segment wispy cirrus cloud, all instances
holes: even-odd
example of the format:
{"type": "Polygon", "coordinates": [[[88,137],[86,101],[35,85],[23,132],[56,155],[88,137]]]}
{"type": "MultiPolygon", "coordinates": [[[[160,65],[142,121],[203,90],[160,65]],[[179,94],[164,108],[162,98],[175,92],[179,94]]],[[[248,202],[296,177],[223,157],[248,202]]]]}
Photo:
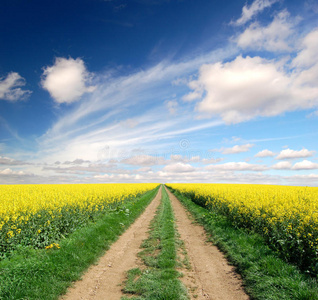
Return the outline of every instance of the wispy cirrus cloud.
{"type": "Polygon", "coordinates": [[[23,100],[29,97],[32,92],[29,90],[24,90],[20,87],[26,86],[26,82],[24,78],[20,76],[17,72],[11,72],[4,78],[5,77],[0,78],[0,99],[5,100],[12,102],[20,100],[23,100]]]}
{"type": "Polygon", "coordinates": [[[66,114],[62,115],[44,135],[38,139],[42,154],[46,154],[53,160],[73,160],[72,153],[81,152],[81,158],[87,160],[94,160],[105,147],[110,147],[113,152],[121,152],[127,143],[132,147],[138,144],[142,145],[153,141],[157,142],[171,139],[177,136],[224,124],[221,120],[201,121],[193,122],[193,115],[192,110],[186,109],[182,106],[178,107],[175,100],[167,101],[162,99],[176,99],[185,93],[186,85],[175,86],[171,84],[176,78],[184,77],[195,72],[201,64],[208,61],[213,62],[224,58],[236,51],[232,46],[225,49],[210,52],[201,56],[177,62],[162,61],[152,67],[134,72],[127,75],[119,75],[115,71],[95,75],[95,80],[98,84],[95,90],[91,93],[82,94],[83,99],[70,108],[66,114]],[[124,122],[125,118],[134,121],[132,126],[124,122]],[[179,114],[174,114],[177,108],[179,114]],[[166,114],[170,110],[171,115],[166,114]]]}
{"type": "Polygon", "coordinates": [[[244,25],[254,17],[264,10],[266,8],[268,8],[274,4],[274,3],[280,1],[278,0],[255,0],[249,5],[247,5],[247,4],[243,7],[241,17],[235,21],[233,22],[232,20],[231,24],[238,26],[244,25]]]}

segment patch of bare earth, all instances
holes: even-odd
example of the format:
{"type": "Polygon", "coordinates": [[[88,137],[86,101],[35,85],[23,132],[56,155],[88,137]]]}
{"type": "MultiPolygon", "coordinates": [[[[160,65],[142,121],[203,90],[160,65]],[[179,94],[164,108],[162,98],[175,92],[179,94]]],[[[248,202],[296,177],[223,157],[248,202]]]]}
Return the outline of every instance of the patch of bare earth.
{"type": "Polygon", "coordinates": [[[140,246],[143,240],[147,239],[147,231],[151,221],[155,215],[156,209],[160,203],[161,195],[161,187],[154,200],[150,203],[142,215],[131,225],[99,260],[97,264],[89,268],[87,272],[83,275],[82,280],[76,282],[61,299],[66,300],[93,299],[100,299],[115,300],[119,299],[123,296],[121,283],[126,279],[126,272],[131,269],[138,267],[138,260],[137,255],[140,250],[140,246]]]}
{"type": "MultiPolygon", "coordinates": [[[[184,276],[180,278],[187,288],[191,299],[235,300],[245,300],[250,299],[243,289],[241,278],[235,271],[233,266],[229,265],[223,254],[212,243],[208,242],[206,234],[202,226],[194,224],[186,210],[173,194],[167,190],[173,207],[180,238],[184,243],[184,247],[187,253],[187,257],[191,266],[191,269],[184,268],[181,270],[184,276]]],[[[183,260],[185,254],[181,254],[183,260]]]]}

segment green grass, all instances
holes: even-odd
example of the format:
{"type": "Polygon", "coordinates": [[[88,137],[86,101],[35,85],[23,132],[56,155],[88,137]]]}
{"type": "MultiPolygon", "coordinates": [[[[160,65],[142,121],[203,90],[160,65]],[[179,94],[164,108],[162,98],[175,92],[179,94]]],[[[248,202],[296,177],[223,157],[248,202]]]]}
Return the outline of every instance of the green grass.
{"type": "Polygon", "coordinates": [[[144,267],[132,269],[128,271],[128,277],[123,290],[125,293],[130,294],[130,297],[122,297],[122,299],[146,299],[177,300],[188,299],[186,290],[178,278],[181,274],[176,270],[177,262],[177,233],[175,227],[175,223],[174,216],[170,200],[165,190],[163,188],[161,203],[158,209],[155,217],[151,223],[149,234],[149,238],[143,242],[142,246],[143,250],[139,254],[144,263],[144,267]]]}
{"type": "Polygon", "coordinates": [[[89,224],[73,233],[65,239],[60,241],[60,249],[55,248],[47,250],[35,250],[29,247],[22,247],[18,248],[10,259],[6,259],[0,262],[0,299],[37,299],[41,300],[58,299],[59,295],[64,294],[73,281],[78,280],[86,269],[100,257],[109,247],[133,222],[144,210],[147,205],[152,201],[158,190],[158,188],[144,194],[138,198],[129,201],[120,205],[117,209],[107,213],[94,223],[89,224]]]}
{"type": "Polygon", "coordinates": [[[271,250],[262,237],[258,234],[252,233],[233,227],[226,217],[208,210],[196,204],[176,191],[172,191],[191,213],[197,222],[203,225],[205,229],[211,236],[211,241],[223,251],[231,263],[236,266],[237,271],[242,275],[246,290],[252,299],[269,300],[295,300],[311,300],[318,299],[318,287],[317,280],[310,277],[303,273],[295,266],[287,263],[280,258],[278,254],[271,250]]]}

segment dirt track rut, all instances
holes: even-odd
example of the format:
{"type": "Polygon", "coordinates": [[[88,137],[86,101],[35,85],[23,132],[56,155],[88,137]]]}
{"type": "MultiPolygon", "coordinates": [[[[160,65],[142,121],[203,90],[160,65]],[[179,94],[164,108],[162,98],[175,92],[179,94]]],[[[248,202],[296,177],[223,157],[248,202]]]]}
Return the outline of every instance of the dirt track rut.
{"type": "MultiPolygon", "coordinates": [[[[249,298],[244,291],[240,277],[235,272],[233,267],[229,265],[223,254],[214,246],[210,243],[206,241],[206,233],[202,227],[193,223],[188,213],[175,196],[168,191],[172,204],[180,237],[184,242],[191,267],[192,266],[191,270],[181,269],[184,275],[181,279],[188,289],[191,299],[235,300],[247,300],[249,298]]],[[[121,283],[125,280],[126,272],[131,269],[138,267],[140,262],[137,257],[142,241],[147,238],[147,233],[150,222],[155,215],[156,209],[160,203],[161,195],[161,188],[156,196],[143,213],[110,248],[97,264],[89,268],[87,272],[83,275],[82,280],[76,282],[60,300],[78,300],[82,299],[93,300],[101,299],[106,300],[118,300],[123,296],[121,283]]]]}
{"type": "Polygon", "coordinates": [[[192,299],[234,300],[245,300],[249,299],[242,286],[242,282],[238,274],[234,272],[234,267],[229,265],[221,251],[215,246],[209,242],[206,242],[207,238],[206,234],[202,226],[194,224],[186,210],[173,194],[169,191],[167,191],[172,204],[180,237],[184,242],[192,270],[182,270],[184,275],[181,279],[186,286],[192,299]]]}
{"type": "Polygon", "coordinates": [[[101,299],[106,300],[119,300],[123,295],[121,291],[121,285],[125,278],[126,273],[129,269],[137,267],[137,254],[140,250],[140,246],[143,240],[147,238],[147,233],[149,225],[155,214],[156,209],[160,203],[161,195],[161,187],[153,201],[148,206],[141,216],[130,226],[100,259],[97,264],[89,268],[87,272],[83,275],[82,280],[76,282],[68,291],[66,295],[61,298],[64,300],[78,300],[82,299],[93,300],[101,299]]]}

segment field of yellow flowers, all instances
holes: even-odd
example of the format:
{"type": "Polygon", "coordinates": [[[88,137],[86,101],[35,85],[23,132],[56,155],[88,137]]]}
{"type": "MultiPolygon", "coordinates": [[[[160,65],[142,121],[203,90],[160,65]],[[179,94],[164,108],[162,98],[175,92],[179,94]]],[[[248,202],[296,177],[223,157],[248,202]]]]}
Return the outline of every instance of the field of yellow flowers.
{"type": "Polygon", "coordinates": [[[16,248],[22,246],[30,246],[34,248],[45,248],[60,247],[55,242],[64,237],[78,228],[84,225],[89,221],[93,221],[110,209],[115,209],[118,205],[125,201],[136,198],[137,196],[155,188],[159,184],[78,184],[48,185],[0,185],[0,259],[8,256],[16,248]]]}
{"type": "Polygon", "coordinates": [[[318,188],[314,187],[304,187],[265,185],[225,184],[168,184],[167,186],[190,198],[196,203],[213,211],[225,215],[236,226],[257,232],[264,236],[269,245],[275,249],[288,261],[296,264],[304,270],[313,273],[318,274],[318,188]]]}

